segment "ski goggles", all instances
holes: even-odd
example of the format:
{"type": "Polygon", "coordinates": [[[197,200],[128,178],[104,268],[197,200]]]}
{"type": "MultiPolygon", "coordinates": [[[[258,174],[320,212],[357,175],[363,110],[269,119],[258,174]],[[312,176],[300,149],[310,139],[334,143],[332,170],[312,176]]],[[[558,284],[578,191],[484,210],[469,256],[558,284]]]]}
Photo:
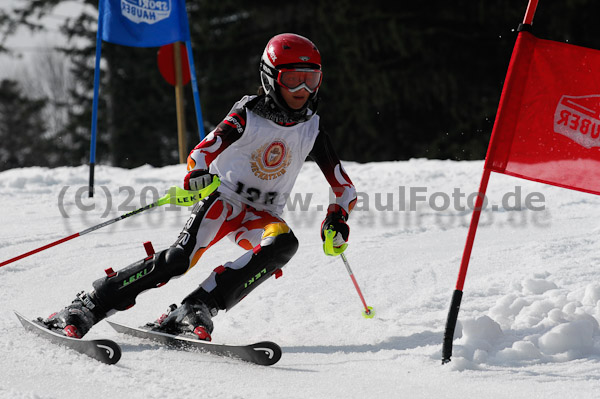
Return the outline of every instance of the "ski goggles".
{"type": "Polygon", "coordinates": [[[288,68],[278,70],[277,81],[280,85],[287,88],[291,92],[295,92],[303,88],[307,90],[309,93],[313,93],[320,87],[322,80],[322,71],[317,69],[303,68],[298,68],[286,69],[288,68]]]}

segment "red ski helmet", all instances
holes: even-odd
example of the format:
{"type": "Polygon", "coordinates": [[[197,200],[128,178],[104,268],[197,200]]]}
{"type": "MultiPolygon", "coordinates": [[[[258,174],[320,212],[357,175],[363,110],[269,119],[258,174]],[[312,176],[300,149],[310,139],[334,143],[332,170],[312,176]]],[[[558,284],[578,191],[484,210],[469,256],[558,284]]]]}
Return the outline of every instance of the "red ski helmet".
{"type": "Polygon", "coordinates": [[[281,108],[289,112],[300,112],[305,113],[307,107],[311,106],[314,113],[316,109],[316,99],[322,79],[321,62],[321,56],[316,46],[308,39],[302,36],[290,33],[283,33],[275,36],[269,40],[262,55],[260,65],[260,73],[262,86],[266,95],[270,97],[281,108]],[[308,100],[302,110],[291,110],[281,96],[280,91],[283,86],[293,92],[305,88],[310,94],[308,100]]]}

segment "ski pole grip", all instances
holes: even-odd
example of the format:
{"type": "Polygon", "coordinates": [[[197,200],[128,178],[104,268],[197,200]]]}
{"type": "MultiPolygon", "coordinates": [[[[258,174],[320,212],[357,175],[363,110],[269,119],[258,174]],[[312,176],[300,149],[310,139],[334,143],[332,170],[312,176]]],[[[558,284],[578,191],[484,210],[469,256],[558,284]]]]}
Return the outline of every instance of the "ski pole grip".
{"type": "Polygon", "coordinates": [[[325,236],[325,240],[323,244],[323,249],[325,254],[329,256],[337,256],[343,253],[349,244],[345,243],[339,247],[334,247],[333,243],[333,239],[336,233],[336,232],[331,229],[327,229],[324,234],[325,236]]]}

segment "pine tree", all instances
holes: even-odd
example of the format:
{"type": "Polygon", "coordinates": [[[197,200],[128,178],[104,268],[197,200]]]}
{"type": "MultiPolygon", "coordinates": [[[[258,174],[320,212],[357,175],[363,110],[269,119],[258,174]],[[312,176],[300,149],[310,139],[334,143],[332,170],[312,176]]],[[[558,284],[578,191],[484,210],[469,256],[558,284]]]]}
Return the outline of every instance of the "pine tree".
{"type": "MultiPolygon", "coordinates": [[[[484,157],[492,128],[504,78],[516,36],[515,28],[521,20],[527,4],[525,0],[432,0],[428,2],[406,2],[334,0],[309,3],[269,0],[257,2],[186,0],[203,114],[207,131],[216,125],[243,94],[254,94],[260,83],[258,69],[260,56],[268,39],[278,33],[293,32],[309,37],[319,48],[323,57],[324,80],[320,92],[322,99],[319,113],[342,158],[361,162],[408,159],[414,157],[463,159],[480,159],[484,157]]],[[[173,89],[162,80],[155,65],[156,49],[132,49],[104,43],[99,113],[97,162],[132,167],[147,163],[158,166],[177,162],[176,126],[173,89]]],[[[90,9],[98,6],[98,0],[81,0],[90,7],[81,16],[67,20],[62,28],[78,45],[67,44],[64,49],[74,64],[73,73],[77,81],[69,112],[69,124],[54,141],[64,164],[85,164],[89,156],[96,16],[90,9]]],[[[539,4],[533,32],[540,37],[600,49],[600,25],[593,20],[600,11],[600,3],[592,0],[568,0],[539,4]]],[[[0,37],[22,24],[39,30],[36,20],[68,0],[22,0],[15,13],[0,9],[0,37]]],[[[190,85],[186,91],[189,148],[198,138],[190,85]]]]}
{"type": "Polygon", "coordinates": [[[32,99],[23,95],[17,82],[5,79],[0,82],[0,170],[31,166],[49,166],[48,156],[52,151],[48,142],[44,137],[45,127],[42,112],[46,104],[46,99],[32,99]]]}

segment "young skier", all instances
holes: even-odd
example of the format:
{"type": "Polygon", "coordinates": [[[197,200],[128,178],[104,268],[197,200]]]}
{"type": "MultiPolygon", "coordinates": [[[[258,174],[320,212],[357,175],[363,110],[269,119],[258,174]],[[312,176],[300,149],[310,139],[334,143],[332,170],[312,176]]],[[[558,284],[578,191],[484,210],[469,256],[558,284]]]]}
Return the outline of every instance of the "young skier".
{"type": "Polygon", "coordinates": [[[321,238],[325,239],[324,230],[335,231],[333,244],[337,252],[342,251],[349,235],[349,228],[346,222],[356,200],[355,189],[334,151],[329,138],[322,128],[317,114],[318,90],[322,81],[321,56],[314,44],[302,36],[287,33],[275,36],[268,43],[262,55],[260,66],[262,92],[257,96],[245,96],[235,104],[227,116],[189,155],[184,189],[199,190],[209,185],[216,174],[222,182],[217,191],[196,204],[188,221],[174,244],[169,248],[115,272],[107,268],[107,276],[93,282],[93,291],[79,293],[70,305],[43,321],[49,328],[60,330],[67,336],[81,338],[98,322],[113,313],[133,307],[138,293],[164,285],[172,278],[181,276],[197,263],[205,251],[226,236],[247,251],[237,259],[217,267],[199,287],[183,299],[181,306],[171,305],[167,313],[149,325],[154,329],[174,334],[192,334],[202,340],[210,341],[213,328],[212,318],[221,310],[228,310],[273,274],[279,274],[281,269],[297,251],[298,242],[290,228],[280,216],[305,159],[309,156],[318,164],[336,195],[336,203],[330,204],[321,227],[321,238]]]}

